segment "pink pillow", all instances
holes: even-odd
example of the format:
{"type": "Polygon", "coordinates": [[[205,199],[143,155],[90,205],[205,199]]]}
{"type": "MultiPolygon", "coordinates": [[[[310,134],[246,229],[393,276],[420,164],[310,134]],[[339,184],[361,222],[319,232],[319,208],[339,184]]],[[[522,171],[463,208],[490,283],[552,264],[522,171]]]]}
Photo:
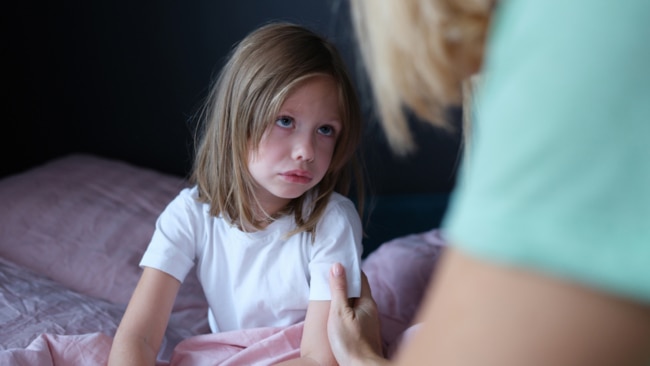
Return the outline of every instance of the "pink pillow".
{"type": "Polygon", "coordinates": [[[445,246],[445,242],[438,228],[429,231],[397,238],[383,244],[366,258],[362,264],[362,268],[369,280],[373,297],[377,303],[382,327],[382,336],[386,349],[390,349],[406,329],[410,327],[417,312],[439,257],[445,246]]]}
{"type": "MultiPolygon", "coordinates": [[[[127,303],[140,275],[139,261],[150,240],[158,215],[186,184],[185,179],[119,161],[85,154],[74,154],[56,159],[26,171],[0,180],[0,201],[3,205],[0,215],[0,256],[45,276],[75,291],[122,305],[127,303]]],[[[182,287],[174,310],[202,308],[203,317],[206,305],[202,290],[192,271],[182,287]]]]}

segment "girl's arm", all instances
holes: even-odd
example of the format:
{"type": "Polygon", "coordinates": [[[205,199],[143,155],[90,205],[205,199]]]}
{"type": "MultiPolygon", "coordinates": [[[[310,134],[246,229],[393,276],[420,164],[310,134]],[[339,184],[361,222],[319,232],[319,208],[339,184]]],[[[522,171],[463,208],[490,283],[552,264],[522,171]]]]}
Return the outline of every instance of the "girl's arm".
{"type": "Polygon", "coordinates": [[[301,344],[301,357],[299,358],[280,363],[279,365],[287,366],[294,365],[338,365],[332,353],[327,334],[327,324],[330,306],[330,301],[310,301],[308,307],[305,320],[301,344]]]}
{"type": "Polygon", "coordinates": [[[124,315],[117,330],[109,356],[108,365],[154,365],[169,319],[174,301],[180,287],[180,282],[168,274],[156,269],[145,267],[128,305],[124,315]]]}

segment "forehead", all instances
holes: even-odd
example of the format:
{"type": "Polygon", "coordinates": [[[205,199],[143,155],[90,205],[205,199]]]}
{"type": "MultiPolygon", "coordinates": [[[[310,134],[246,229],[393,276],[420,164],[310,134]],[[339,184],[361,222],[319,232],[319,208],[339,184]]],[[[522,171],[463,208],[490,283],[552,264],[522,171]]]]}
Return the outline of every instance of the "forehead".
{"type": "Polygon", "coordinates": [[[318,74],[298,81],[290,85],[280,106],[280,111],[287,111],[311,109],[323,113],[331,114],[333,118],[339,119],[345,105],[342,102],[340,86],[336,79],[331,76],[318,74]]]}

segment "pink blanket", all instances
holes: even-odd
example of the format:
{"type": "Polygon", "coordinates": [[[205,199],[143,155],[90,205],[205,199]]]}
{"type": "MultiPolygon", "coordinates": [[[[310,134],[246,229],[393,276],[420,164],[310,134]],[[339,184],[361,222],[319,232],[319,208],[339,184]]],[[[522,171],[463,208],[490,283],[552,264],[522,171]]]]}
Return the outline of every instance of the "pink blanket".
{"type": "MultiPolygon", "coordinates": [[[[169,361],[160,360],[155,365],[160,366],[247,365],[272,365],[276,363],[298,357],[303,323],[284,328],[261,328],[195,336],[186,339],[176,347],[169,361]]],[[[37,338],[25,349],[11,349],[0,353],[0,364],[22,366],[32,365],[47,366],[63,365],[68,366],[106,365],[113,338],[102,333],[92,333],[81,335],[66,335],[43,334],[37,338]]]]}

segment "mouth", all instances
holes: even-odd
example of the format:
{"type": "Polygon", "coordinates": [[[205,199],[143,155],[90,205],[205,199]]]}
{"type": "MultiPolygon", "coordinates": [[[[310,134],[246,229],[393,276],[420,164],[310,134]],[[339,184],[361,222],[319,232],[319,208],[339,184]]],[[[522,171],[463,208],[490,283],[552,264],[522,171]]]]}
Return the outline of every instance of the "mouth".
{"type": "Polygon", "coordinates": [[[280,176],[286,180],[292,183],[307,184],[313,180],[313,176],[308,171],[300,170],[294,170],[281,173],[280,176]]]}

